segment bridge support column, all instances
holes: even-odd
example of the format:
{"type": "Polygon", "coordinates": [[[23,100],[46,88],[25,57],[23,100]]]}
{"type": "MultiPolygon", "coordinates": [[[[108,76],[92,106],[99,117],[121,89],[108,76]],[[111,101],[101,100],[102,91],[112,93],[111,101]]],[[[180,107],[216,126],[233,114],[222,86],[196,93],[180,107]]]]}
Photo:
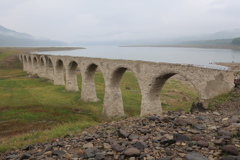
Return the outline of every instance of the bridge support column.
{"type": "Polygon", "coordinates": [[[24,56],[21,60],[23,64],[23,71],[27,71],[27,62],[24,56]]]}
{"type": "Polygon", "coordinates": [[[77,78],[76,71],[75,71],[68,69],[66,71],[66,90],[71,91],[79,91],[78,87],[77,78]]]}
{"type": "Polygon", "coordinates": [[[154,86],[150,80],[149,81],[145,79],[145,80],[142,81],[142,84],[141,82],[139,83],[141,90],[142,95],[141,110],[141,116],[150,115],[161,115],[162,113],[162,108],[160,98],[160,90],[161,90],[158,86],[154,86]]]}
{"type": "Polygon", "coordinates": [[[54,78],[54,85],[65,85],[64,76],[64,71],[60,69],[55,69],[54,78]]]}
{"type": "Polygon", "coordinates": [[[82,74],[82,85],[81,96],[81,100],[86,101],[92,102],[96,102],[100,100],[97,98],[95,86],[94,77],[94,71],[93,73],[87,72],[86,72],[82,74]]]}
{"type": "Polygon", "coordinates": [[[102,114],[108,117],[120,117],[125,115],[124,112],[122,96],[121,89],[119,87],[115,86],[108,85],[106,81],[104,82],[106,83],[105,87],[104,104],[102,114]]]}

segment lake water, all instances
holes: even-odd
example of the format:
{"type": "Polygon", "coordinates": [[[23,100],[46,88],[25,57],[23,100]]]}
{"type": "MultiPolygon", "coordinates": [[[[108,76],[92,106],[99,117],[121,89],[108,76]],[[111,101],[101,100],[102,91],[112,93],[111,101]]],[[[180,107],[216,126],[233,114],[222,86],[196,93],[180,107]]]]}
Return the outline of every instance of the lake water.
{"type": "Polygon", "coordinates": [[[191,48],[185,48],[163,47],[129,47],[107,46],[91,46],[86,49],[82,49],[67,51],[54,51],[40,52],[36,52],[37,54],[60,55],[64,55],[78,57],[90,57],[103,58],[112,59],[135,60],[147,61],[158,62],[176,63],[181,64],[192,64],[197,66],[210,68],[221,69],[226,69],[226,67],[221,66],[210,63],[219,62],[240,62],[240,50],[220,49],[213,49],[191,48]]]}

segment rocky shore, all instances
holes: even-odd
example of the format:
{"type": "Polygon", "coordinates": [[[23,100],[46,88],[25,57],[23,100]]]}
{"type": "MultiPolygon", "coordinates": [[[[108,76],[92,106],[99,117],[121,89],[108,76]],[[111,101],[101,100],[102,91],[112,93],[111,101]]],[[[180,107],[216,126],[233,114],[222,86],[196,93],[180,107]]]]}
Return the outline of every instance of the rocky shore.
{"type": "Polygon", "coordinates": [[[240,92],[237,88],[233,93],[230,101],[220,106],[215,111],[209,110],[204,110],[191,112],[169,112],[159,116],[151,116],[139,118],[133,117],[127,117],[124,119],[105,123],[98,126],[85,129],[83,132],[75,135],[69,135],[43,143],[30,144],[20,149],[0,153],[0,160],[25,160],[23,159],[40,160],[44,159],[51,160],[59,159],[64,160],[82,160],[86,159],[99,160],[110,160],[114,159],[119,160],[200,160],[240,160],[239,152],[240,146],[240,114],[239,116],[240,92]]]}

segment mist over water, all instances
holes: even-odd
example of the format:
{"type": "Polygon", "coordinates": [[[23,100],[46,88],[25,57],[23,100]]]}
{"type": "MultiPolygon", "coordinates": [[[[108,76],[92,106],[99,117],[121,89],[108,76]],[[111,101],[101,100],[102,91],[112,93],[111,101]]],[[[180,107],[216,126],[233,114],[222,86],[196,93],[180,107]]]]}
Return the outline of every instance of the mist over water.
{"type": "Polygon", "coordinates": [[[191,48],[185,48],[163,47],[129,47],[107,46],[91,46],[86,49],[73,50],[69,51],[56,51],[38,52],[34,52],[38,54],[57,55],[67,56],[82,57],[89,57],[102,58],[111,59],[134,60],[146,61],[157,62],[164,62],[168,63],[189,64],[196,65],[202,67],[212,68],[219,69],[226,69],[226,67],[220,66],[211,63],[218,62],[240,62],[240,50],[218,49],[213,49],[191,48]]]}

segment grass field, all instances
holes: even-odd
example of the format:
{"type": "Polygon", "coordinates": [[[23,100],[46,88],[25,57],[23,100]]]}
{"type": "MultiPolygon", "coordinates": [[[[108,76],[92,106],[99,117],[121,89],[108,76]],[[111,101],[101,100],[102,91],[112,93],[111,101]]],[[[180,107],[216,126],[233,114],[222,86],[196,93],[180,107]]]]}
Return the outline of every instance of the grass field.
{"type": "MultiPolygon", "coordinates": [[[[101,114],[104,96],[104,81],[101,72],[96,72],[95,76],[95,80],[97,95],[100,100],[99,102],[92,103],[80,101],[81,83],[81,74],[78,75],[78,82],[80,91],[74,92],[66,91],[64,86],[54,86],[51,81],[43,78],[38,78],[35,76],[30,76],[21,69],[21,63],[14,67],[5,67],[12,63],[19,63],[16,58],[5,65],[0,66],[0,138],[0,152],[16,147],[22,147],[27,144],[38,142],[43,142],[52,138],[66,135],[67,134],[74,134],[81,131],[85,127],[98,124],[105,121],[101,114]]],[[[162,106],[164,111],[181,109],[185,110],[189,110],[192,102],[198,97],[195,89],[181,81],[174,79],[169,79],[166,83],[161,93],[162,106]]],[[[140,114],[141,96],[140,90],[136,79],[131,72],[125,72],[125,73],[121,81],[121,88],[123,97],[124,109],[127,116],[137,116],[140,114]]],[[[22,48],[18,51],[16,48],[12,49],[0,49],[0,62],[6,62],[9,56],[25,52],[29,52],[30,49],[25,50],[22,48]]]]}

